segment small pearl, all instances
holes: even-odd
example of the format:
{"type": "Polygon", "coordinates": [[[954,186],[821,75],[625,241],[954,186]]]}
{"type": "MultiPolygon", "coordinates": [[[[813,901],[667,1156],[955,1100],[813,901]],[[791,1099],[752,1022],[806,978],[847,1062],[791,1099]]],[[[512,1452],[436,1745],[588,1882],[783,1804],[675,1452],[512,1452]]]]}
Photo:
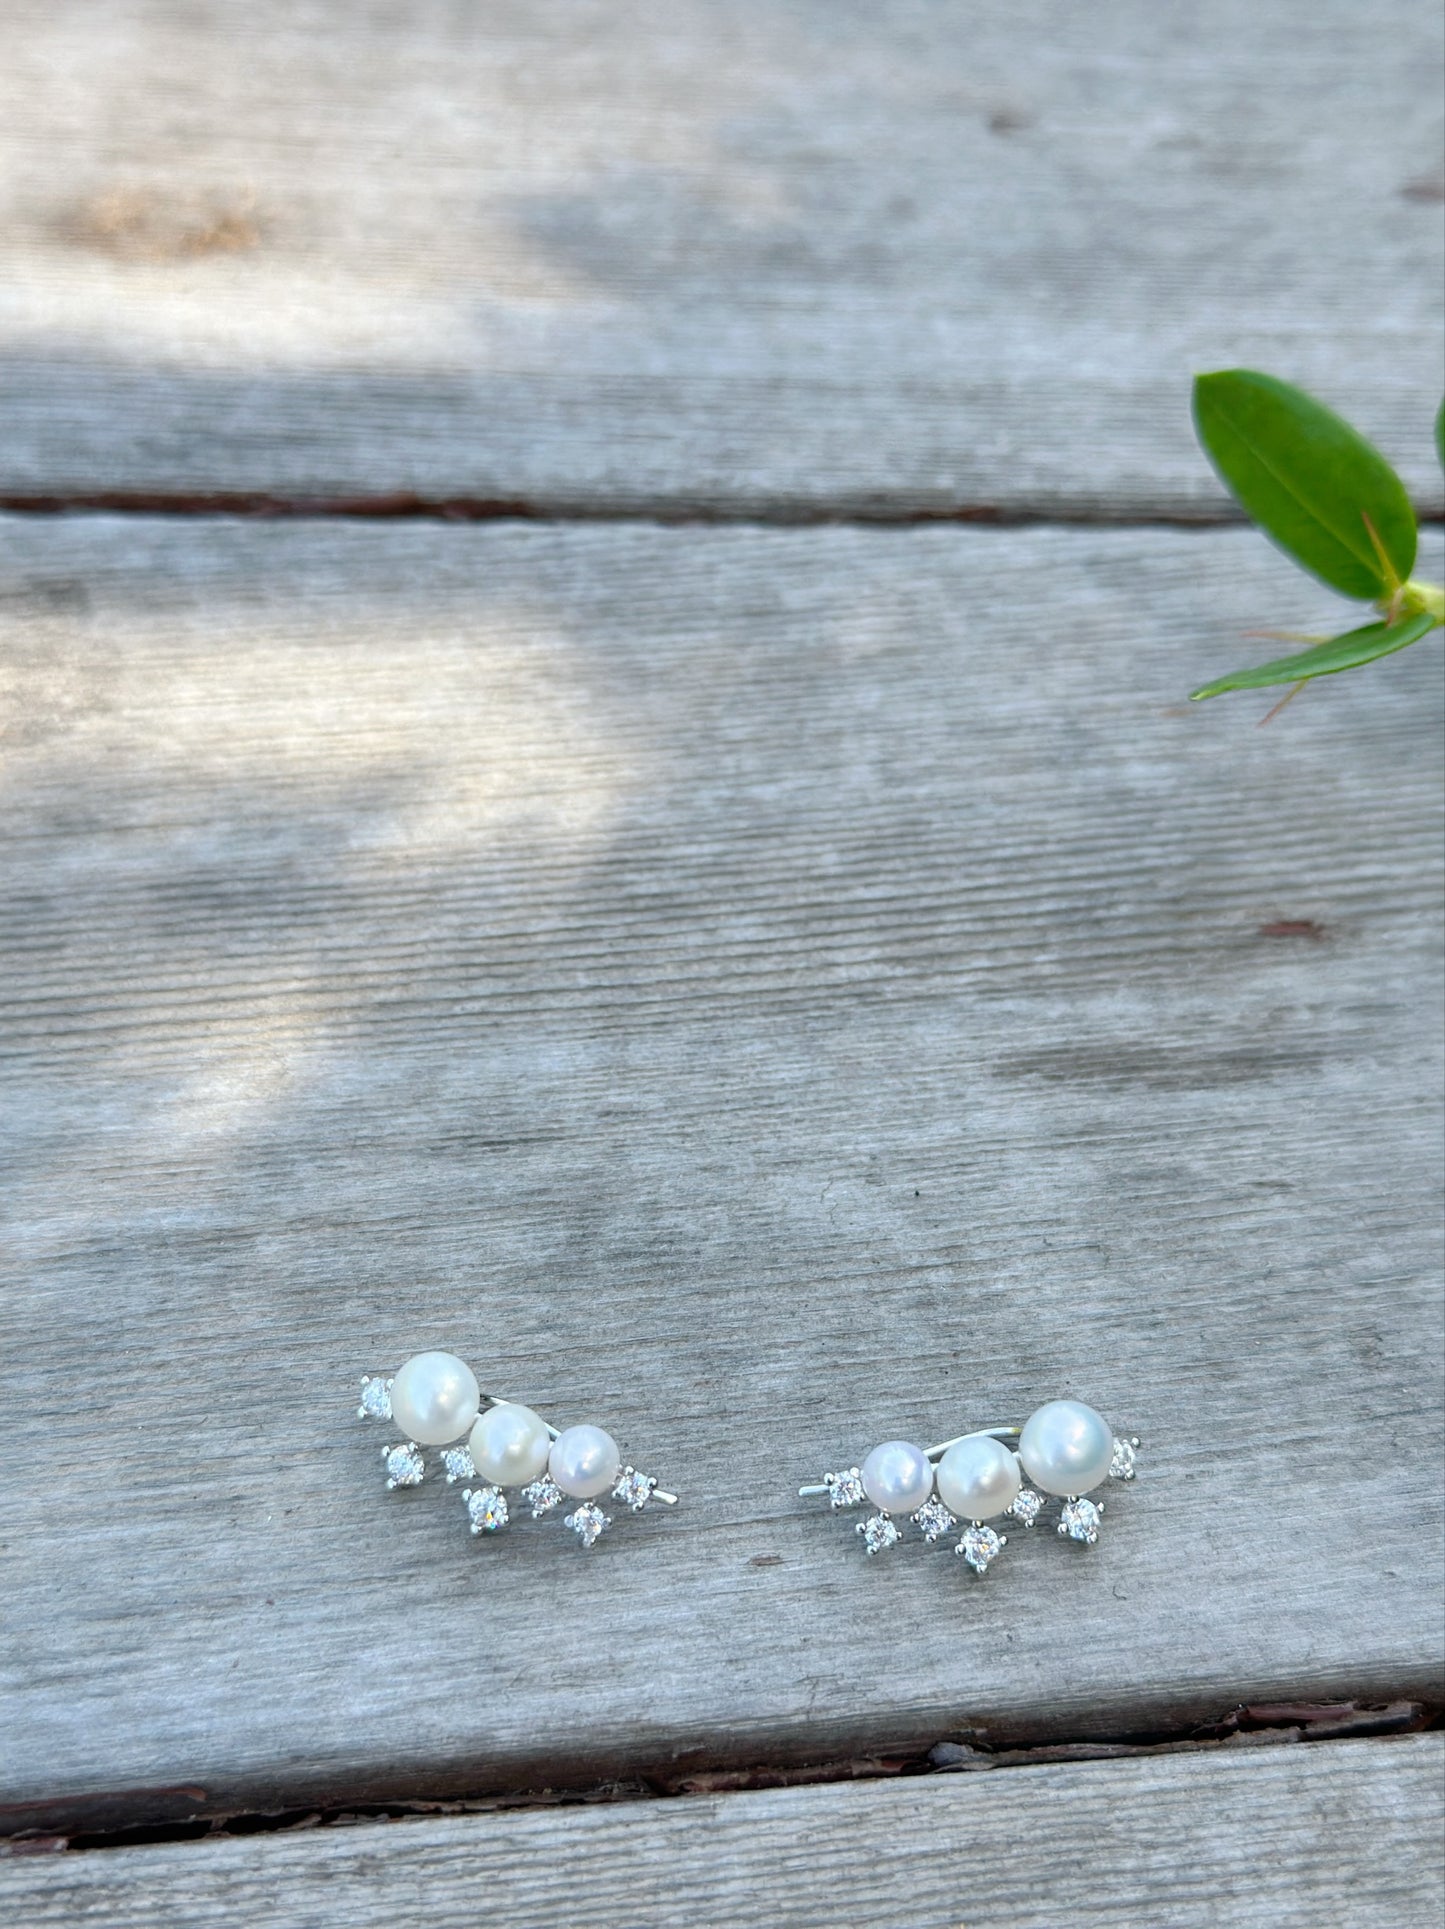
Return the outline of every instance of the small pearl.
{"type": "Polygon", "coordinates": [[[548,1464],[551,1478],[564,1494],[585,1501],[600,1496],[614,1484],[620,1470],[620,1452],[616,1442],[602,1429],[589,1425],[579,1425],[564,1430],[552,1444],[548,1464]]]}
{"type": "Polygon", "coordinates": [[[933,1469],[920,1447],[901,1441],[890,1441],[875,1447],[862,1464],[861,1477],[867,1498],[881,1511],[890,1514],[909,1514],[921,1507],[933,1489],[933,1469]]]}
{"type": "Polygon", "coordinates": [[[1106,1479],[1113,1452],[1113,1431],[1097,1411],[1078,1401],[1064,1400],[1048,1403],[1032,1414],[1022,1429],[1018,1451],[1024,1469],[1037,1487],[1052,1495],[1077,1496],[1087,1493],[1106,1479]]]}
{"type": "Polygon", "coordinates": [[[958,1440],[943,1456],[937,1468],[938,1493],[947,1508],[962,1520],[983,1521],[1005,1512],[1021,1489],[1022,1477],[1017,1455],[997,1440],[985,1435],[958,1440]]]}
{"type": "Polygon", "coordinates": [[[547,1467],[551,1444],[546,1425],[536,1413],[520,1404],[505,1403],[490,1408],[479,1417],[470,1435],[469,1450],[478,1477],[495,1487],[522,1486],[536,1479],[547,1467]]]}
{"type": "Polygon", "coordinates": [[[470,1368],[460,1359],[446,1352],[428,1352],[411,1357],[397,1372],[391,1390],[392,1418],[407,1438],[421,1445],[441,1445],[453,1442],[469,1431],[477,1417],[480,1400],[478,1383],[470,1368]]]}

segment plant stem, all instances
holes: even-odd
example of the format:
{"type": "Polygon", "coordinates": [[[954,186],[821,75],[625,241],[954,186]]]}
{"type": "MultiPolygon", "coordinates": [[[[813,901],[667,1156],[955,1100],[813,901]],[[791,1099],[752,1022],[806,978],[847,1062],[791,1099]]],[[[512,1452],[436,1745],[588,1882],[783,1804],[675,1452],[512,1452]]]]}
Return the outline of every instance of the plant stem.
{"type": "Polygon", "coordinates": [[[1445,624],[1445,587],[1429,584],[1413,579],[1404,583],[1391,601],[1398,618],[1423,613],[1432,616],[1437,624],[1445,624]]]}

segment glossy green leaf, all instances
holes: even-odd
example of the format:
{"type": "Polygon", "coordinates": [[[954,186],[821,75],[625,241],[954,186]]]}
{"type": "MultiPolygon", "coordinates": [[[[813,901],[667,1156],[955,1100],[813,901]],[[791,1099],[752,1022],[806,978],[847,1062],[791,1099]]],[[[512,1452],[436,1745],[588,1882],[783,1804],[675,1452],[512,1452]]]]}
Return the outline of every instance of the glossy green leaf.
{"type": "Polygon", "coordinates": [[[1425,614],[1409,617],[1393,624],[1379,622],[1353,630],[1291,656],[1226,675],[1190,693],[1192,702],[1233,691],[1296,683],[1343,671],[1407,647],[1438,627],[1433,617],[1425,614]]]}
{"type": "Polygon", "coordinates": [[[1404,485],[1382,455],[1341,418],[1302,391],[1265,374],[1245,369],[1199,375],[1194,382],[1194,419],[1199,439],[1222,479],[1245,510],[1276,543],[1317,577],[1347,596],[1376,601],[1394,589],[1380,551],[1400,583],[1409,578],[1417,552],[1416,522],[1404,485]]]}

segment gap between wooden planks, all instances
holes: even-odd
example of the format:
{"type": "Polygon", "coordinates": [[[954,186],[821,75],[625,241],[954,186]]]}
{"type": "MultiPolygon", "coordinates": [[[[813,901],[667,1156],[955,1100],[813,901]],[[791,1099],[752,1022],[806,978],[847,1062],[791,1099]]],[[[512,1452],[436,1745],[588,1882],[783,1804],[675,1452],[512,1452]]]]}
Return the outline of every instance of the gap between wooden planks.
{"type": "Polygon", "coordinates": [[[583,1923],[590,1929],[837,1929],[961,1929],[1037,1929],[1144,1922],[1180,1929],[1320,1929],[1435,1929],[1445,1895],[1439,1848],[1445,1737],[1422,1737],[1021,1769],[998,1774],[695,1798],[684,1802],[450,1818],[107,1852],[0,1860],[0,1902],[33,1929],[97,1918],[122,1929],[284,1920],[291,1929],[366,1929],[414,1916],[419,1895],[435,1929],[480,1922],[583,1923]]]}

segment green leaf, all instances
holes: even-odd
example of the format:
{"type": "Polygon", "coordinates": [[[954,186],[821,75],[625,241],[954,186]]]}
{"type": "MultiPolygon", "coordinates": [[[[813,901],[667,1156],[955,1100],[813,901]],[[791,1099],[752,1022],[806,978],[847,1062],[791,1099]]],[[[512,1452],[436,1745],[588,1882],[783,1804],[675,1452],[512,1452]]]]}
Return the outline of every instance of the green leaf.
{"type": "Polygon", "coordinates": [[[1199,701],[1232,691],[1301,682],[1341,672],[1409,646],[1438,626],[1434,617],[1422,613],[1394,623],[1375,623],[1347,632],[1299,653],[1257,667],[1229,674],[1192,692],[1190,701],[1199,701]]]}
{"type": "Polygon", "coordinates": [[[1403,484],[1386,460],[1346,422],[1304,392],[1270,376],[1250,370],[1231,370],[1197,376],[1194,385],[1194,419],[1199,439],[1221,477],[1244,509],[1279,546],[1331,587],[1360,600],[1380,600],[1411,575],[1417,548],[1416,521],[1403,484]]]}

